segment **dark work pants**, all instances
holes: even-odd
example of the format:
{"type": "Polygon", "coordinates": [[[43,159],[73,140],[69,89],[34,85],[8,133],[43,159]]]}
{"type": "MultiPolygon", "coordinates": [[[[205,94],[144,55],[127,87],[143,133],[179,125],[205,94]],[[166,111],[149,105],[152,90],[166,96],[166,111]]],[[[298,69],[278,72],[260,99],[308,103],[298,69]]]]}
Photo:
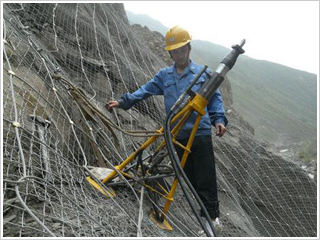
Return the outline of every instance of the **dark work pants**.
{"type": "MultiPolygon", "coordinates": [[[[189,180],[201,199],[209,214],[211,218],[219,217],[219,206],[217,188],[216,174],[214,154],[212,144],[211,135],[206,135],[204,136],[196,136],[192,146],[185,165],[184,170],[189,180]]],[[[177,146],[176,145],[176,150],[181,160],[184,150],[177,146]]],[[[187,145],[188,139],[178,139],[179,142],[185,146],[187,145]]],[[[205,216],[202,210],[200,211],[201,216],[205,216]]]]}

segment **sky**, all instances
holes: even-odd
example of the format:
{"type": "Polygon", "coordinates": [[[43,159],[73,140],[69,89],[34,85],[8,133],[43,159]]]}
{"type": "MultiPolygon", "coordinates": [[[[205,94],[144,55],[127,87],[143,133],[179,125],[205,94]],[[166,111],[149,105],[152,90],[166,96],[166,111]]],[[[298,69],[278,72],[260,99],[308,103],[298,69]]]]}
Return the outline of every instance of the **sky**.
{"type": "Polygon", "coordinates": [[[309,72],[319,74],[319,1],[125,1],[124,4],[125,9],[137,14],[146,14],[154,19],[158,20],[167,27],[178,25],[188,30],[194,39],[205,40],[230,48],[234,44],[239,43],[242,39],[246,39],[246,43],[244,47],[247,56],[257,59],[266,60],[309,72]]]}

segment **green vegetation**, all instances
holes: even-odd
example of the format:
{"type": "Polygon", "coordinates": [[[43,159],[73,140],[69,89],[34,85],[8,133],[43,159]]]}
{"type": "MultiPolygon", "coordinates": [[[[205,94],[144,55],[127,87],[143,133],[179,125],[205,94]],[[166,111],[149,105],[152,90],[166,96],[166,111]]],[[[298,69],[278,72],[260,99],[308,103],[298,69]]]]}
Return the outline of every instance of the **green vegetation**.
{"type": "Polygon", "coordinates": [[[297,153],[297,156],[303,164],[308,165],[309,165],[313,162],[316,162],[317,156],[317,139],[312,139],[314,140],[307,141],[304,143],[302,145],[299,149],[297,153]]]}

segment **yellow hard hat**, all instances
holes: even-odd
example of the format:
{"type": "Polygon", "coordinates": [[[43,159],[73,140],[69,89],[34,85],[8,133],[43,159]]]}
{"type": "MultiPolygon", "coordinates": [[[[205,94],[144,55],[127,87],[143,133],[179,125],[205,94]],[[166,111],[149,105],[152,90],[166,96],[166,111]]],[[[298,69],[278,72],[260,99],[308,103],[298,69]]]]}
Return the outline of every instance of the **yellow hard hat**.
{"type": "Polygon", "coordinates": [[[173,27],[168,30],[165,37],[166,39],[166,45],[165,50],[168,51],[176,49],[181,47],[187,44],[191,41],[191,37],[188,31],[178,25],[173,27]]]}

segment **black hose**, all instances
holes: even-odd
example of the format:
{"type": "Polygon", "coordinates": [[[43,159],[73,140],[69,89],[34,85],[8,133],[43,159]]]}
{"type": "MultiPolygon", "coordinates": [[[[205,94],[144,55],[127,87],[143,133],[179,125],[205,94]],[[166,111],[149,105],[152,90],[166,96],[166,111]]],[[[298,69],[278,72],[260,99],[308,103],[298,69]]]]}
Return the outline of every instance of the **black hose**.
{"type": "Polygon", "coordinates": [[[208,222],[214,234],[214,236],[217,236],[215,229],[212,223],[211,218],[208,213],[202,201],[190,182],[184,171],[181,167],[180,165],[180,161],[174,148],[172,140],[170,124],[171,120],[174,115],[174,111],[171,110],[168,114],[165,121],[164,128],[164,135],[167,145],[168,153],[172,163],[176,176],[177,179],[190,206],[198,221],[208,237],[211,237],[207,229],[201,219],[198,212],[197,212],[195,207],[190,196],[187,192],[184,185],[182,184],[180,176],[181,174],[183,179],[186,183],[193,195],[203,211],[208,222]]]}

